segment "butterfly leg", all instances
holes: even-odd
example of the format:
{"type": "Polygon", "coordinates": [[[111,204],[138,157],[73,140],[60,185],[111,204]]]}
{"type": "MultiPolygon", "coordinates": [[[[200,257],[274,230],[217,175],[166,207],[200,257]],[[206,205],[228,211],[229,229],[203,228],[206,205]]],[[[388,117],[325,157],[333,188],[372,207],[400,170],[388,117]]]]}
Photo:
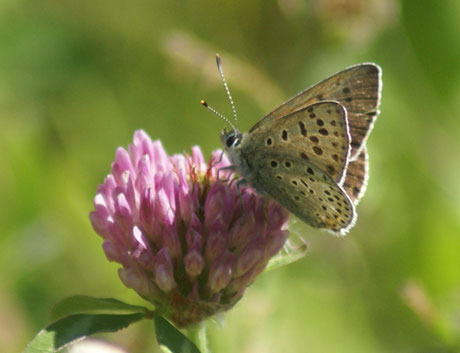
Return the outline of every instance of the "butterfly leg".
{"type": "Polygon", "coordinates": [[[239,178],[238,176],[234,176],[228,184],[228,188],[229,186],[230,188],[233,183],[234,182],[240,179],[239,178]]]}
{"type": "Polygon", "coordinates": [[[223,151],[222,151],[219,159],[218,162],[219,164],[222,160],[225,152],[223,151]]]}
{"type": "Polygon", "coordinates": [[[223,151],[222,151],[218,160],[216,162],[214,159],[210,165],[210,168],[212,168],[218,164],[221,163],[225,152],[223,151]]]}
{"type": "Polygon", "coordinates": [[[237,168],[233,165],[229,165],[231,166],[222,167],[217,170],[217,180],[221,180],[220,179],[219,175],[222,170],[228,170],[233,171],[237,168]]]}

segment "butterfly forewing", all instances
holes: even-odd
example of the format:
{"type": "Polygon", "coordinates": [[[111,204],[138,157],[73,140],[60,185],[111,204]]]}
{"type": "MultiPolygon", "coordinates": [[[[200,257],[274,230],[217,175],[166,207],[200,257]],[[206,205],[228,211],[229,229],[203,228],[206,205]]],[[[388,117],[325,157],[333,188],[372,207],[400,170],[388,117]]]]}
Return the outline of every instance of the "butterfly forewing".
{"type": "Polygon", "coordinates": [[[350,162],[348,165],[346,177],[343,184],[343,188],[347,193],[354,204],[357,205],[361,198],[364,194],[367,184],[368,174],[368,156],[366,147],[364,147],[359,154],[355,161],[350,162]]]}
{"type": "Polygon", "coordinates": [[[356,159],[360,151],[364,146],[365,141],[371,130],[374,122],[378,114],[378,107],[380,103],[381,79],[381,71],[380,67],[374,64],[360,64],[346,69],[330,77],[307,89],[283,104],[260,120],[251,130],[257,129],[261,125],[266,124],[270,121],[287,115],[297,110],[301,109],[319,101],[328,100],[334,100],[339,102],[347,109],[351,137],[352,141],[351,159],[356,159]]]}
{"type": "Polygon", "coordinates": [[[250,158],[258,158],[258,154],[263,152],[265,156],[270,157],[272,153],[298,158],[307,165],[314,165],[330,176],[336,183],[340,184],[345,176],[348,160],[350,141],[345,109],[338,102],[319,102],[281,118],[273,120],[268,124],[261,124],[258,128],[249,133],[247,137],[251,142],[242,152],[250,158]]]}
{"type": "Polygon", "coordinates": [[[260,156],[254,156],[254,167],[257,172],[251,183],[257,188],[263,189],[266,193],[273,197],[295,215],[305,222],[316,228],[325,228],[337,233],[345,234],[355,221],[355,212],[353,204],[343,189],[326,173],[316,166],[301,158],[296,158],[291,154],[287,154],[282,150],[267,153],[263,150],[260,156]],[[275,168],[273,161],[278,162],[275,168]]]}

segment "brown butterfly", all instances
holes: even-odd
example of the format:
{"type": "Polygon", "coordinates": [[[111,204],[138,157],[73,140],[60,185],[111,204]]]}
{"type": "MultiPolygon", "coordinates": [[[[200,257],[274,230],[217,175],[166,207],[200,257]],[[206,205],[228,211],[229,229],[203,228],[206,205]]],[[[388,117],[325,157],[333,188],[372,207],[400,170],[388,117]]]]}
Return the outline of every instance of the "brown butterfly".
{"type": "MultiPolygon", "coordinates": [[[[354,224],[356,219],[355,207],[363,195],[366,187],[368,175],[368,159],[365,143],[379,113],[382,81],[380,67],[372,63],[363,63],[343,70],[298,94],[261,119],[246,133],[242,133],[227,119],[218,114],[233,127],[228,133],[225,128],[221,135],[221,140],[232,165],[228,168],[236,170],[243,178],[237,183],[247,182],[260,193],[268,194],[306,223],[316,228],[323,228],[338,234],[346,234],[354,224]]],[[[222,72],[220,56],[217,56],[217,64],[233,109],[236,122],[234,105],[222,72]]]]}

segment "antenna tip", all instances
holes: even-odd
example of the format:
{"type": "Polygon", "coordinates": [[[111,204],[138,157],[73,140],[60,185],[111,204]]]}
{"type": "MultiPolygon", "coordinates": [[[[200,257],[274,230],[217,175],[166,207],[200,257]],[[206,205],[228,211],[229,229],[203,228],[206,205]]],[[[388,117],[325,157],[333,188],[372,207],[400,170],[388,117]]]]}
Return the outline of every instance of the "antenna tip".
{"type": "Polygon", "coordinates": [[[208,107],[208,103],[207,105],[206,101],[202,100],[201,99],[200,104],[201,104],[206,107],[208,107]]]}
{"type": "Polygon", "coordinates": [[[221,56],[218,54],[216,54],[216,61],[218,66],[220,67],[221,65],[221,56]]]}

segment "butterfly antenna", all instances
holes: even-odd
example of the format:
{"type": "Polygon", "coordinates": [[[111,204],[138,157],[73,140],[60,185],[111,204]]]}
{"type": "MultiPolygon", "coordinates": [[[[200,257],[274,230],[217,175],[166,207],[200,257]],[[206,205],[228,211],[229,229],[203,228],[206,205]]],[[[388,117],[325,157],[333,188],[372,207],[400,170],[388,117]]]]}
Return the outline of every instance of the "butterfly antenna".
{"type": "Polygon", "coordinates": [[[205,107],[223,120],[228,124],[231,126],[234,131],[237,131],[236,127],[233,125],[231,121],[211,107],[203,100],[201,100],[200,103],[205,107]]]}
{"type": "Polygon", "coordinates": [[[223,73],[222,66],[222,62],[221,58],[219,54],[216,54],[216,59],[218,70],[222,79],[224,87],[229,98],[233,114],[234,119],[235,121],[235,125],[237,125],[237,115],[234,103],[231,95],[226,81],[223,73]]]}

